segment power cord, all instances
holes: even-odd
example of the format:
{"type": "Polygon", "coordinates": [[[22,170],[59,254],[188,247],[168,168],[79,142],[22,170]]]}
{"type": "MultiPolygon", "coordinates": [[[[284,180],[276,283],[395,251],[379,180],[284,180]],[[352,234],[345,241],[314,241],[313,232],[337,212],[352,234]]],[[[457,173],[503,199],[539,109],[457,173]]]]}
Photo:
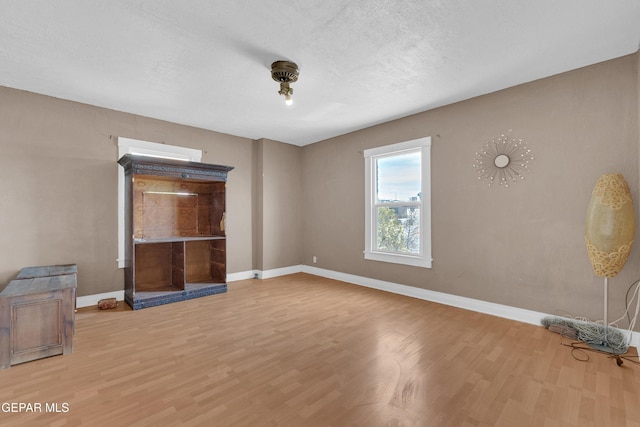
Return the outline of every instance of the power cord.
{"type": "Polygon", "coordinates": [[[574,359],[581,362],[586,362],[590,360],[589,352],[602,354],[607,356],[608,358],[615,359],[618,366],[621,366],[625,360],[633,364],[640,366],[640,356],[636,355],[619,355],[606,352],[586,346],[580,341],[567,344],[561,341],[561,345],[571,348],[571,354],[574,359]]]}
{"type": "MultiPolygon", "coordinates": [[[[638,288],[640,284],[640,279],[638,279],[630,285],[627,291],[625,296],[625,300],[626,316],[629,323],[630,324],[632,324],[632,320],[629,314],[629,310],[628,310],[630,302],[633,301],[633,299],[638,297],[638,288]],[[634,294],[631,301],[627,300],[629,297],[629,293],[633,287],[634,286],[636,286],[636,291],[634,291],[634,294]]],[[[634,320],[635,322],[635,317],[634,320]]]]}

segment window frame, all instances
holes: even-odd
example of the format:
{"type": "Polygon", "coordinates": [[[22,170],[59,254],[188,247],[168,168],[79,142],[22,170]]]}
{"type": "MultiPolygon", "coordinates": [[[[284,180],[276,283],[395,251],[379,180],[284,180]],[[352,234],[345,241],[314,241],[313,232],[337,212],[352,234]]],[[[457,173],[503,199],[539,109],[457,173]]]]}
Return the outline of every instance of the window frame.
{"type": "MultiPolygon", "coordinates": [[[[141,155],[153,157],[167,158],[186,161],[200,162],[202,158],[202,150],[164,144],[122,137],[118,137],[118,160],[125,154],[141,155]]],[[[118,259],[117,257],[118,268],[125,268],[125,207],[124,168],[118,164],[118,259]]]]}
{"type": "Polygon", "coordinates": [[[422,137],[417,139],[364,150],[365,166],[365,242],[364,259],[427,268],[432,268],[431,225],[431,179],[430,175],[431,165],[431,137],[422,137]],[[376,206],[393,206],[397,202],[377,203],[376,196],[376,159],[390,157],[419,149],[421,153],[421,176],[422,198],[417,202],[398,202],[404,206],[411,204],[419,205],[420,213],[420,246],[419,254],[404,253],[381,251],[375,249],[377,232],[376,225],[376,206]]]}

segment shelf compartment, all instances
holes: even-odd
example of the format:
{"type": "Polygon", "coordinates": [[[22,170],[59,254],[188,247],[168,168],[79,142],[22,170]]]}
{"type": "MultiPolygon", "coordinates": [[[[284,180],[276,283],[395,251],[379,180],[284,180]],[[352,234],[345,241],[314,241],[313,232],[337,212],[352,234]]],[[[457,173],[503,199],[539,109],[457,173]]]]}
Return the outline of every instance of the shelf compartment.
{"type": "Polygon", "coordinates": [[[194,240],[185,242],[186,255],[185,256],[186,284],[199,283],[222,283],[226,282],[226,270],[225,266],[226,252],[226,241],[223,239],[214,239],[210,240],[194,240]]]}
{"type": "Polygon", "coordinates": [[[149,239],[179,237],[196,237],[200,236],[209,237],[223,234],[224,227],[223,220],[225,208],[224,198],[225,182],[177,181],[162,177],[136,175],[133,184],[133,239],[149,239]]]}
{"type": "Polygon", "coordinates": [[[136,283],[136,292],[163,292],[180,291],[184,290],[184,242],[164,242],[148,244],[135,245],[135,262],[134,275],[136,283]]]}

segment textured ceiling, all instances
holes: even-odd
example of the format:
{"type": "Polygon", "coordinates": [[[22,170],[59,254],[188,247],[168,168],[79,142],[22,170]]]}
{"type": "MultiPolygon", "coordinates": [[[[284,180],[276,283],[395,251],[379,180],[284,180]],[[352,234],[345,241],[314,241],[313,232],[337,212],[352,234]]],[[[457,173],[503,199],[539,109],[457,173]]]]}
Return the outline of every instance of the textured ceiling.
{"type": "Polygon", "coordinates": [[[640,44],[640,0],[561,0],[286,0],[91,0],[0,0],[0,85],[255,139],[267,138],[298,145],[304,145],[400,117],[635,52],[640,44]],[[300,78],[294,87],[294,106],[286,107],[270,74],[270,63],[279,59],[294,60],[300,67],[300,78]]]}

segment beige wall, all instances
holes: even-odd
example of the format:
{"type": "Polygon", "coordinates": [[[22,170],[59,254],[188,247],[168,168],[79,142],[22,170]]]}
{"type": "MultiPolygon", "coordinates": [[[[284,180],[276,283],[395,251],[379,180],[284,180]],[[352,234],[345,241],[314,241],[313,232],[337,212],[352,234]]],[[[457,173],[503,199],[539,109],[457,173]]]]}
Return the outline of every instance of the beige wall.
{"type": "MultiPolygon", "coordinates": [[[[622,172],[629,183],[638,207],[638,59],[636,54],[548,78],[390,122],[304,147],[303,152],[303,209],[304,263],[310,265],[312,256],[318,256],[317,267],[528,309],[557,314],[570,314],[602,319],[603,310],[602,279],[594,275],[587,256],[584,241],[584,225],[586,210],[594,183],[602,173],[622,172]],[[433,269],[425,269],[364,260],[364,149],[413,139],[422,136],[432,136],[432,215],[433,269]],[[512,136],[524,139],[536,155],[526,179],[508,188],[489,187],[478,180],[473,166],[474,155],[483,143],[510,130],[512,136]]],[[[639,251],[637,243],[622,274],[610,280],[610,320],[622,314],[626,289],[640,274],[639,251]]]]}
{"type": "Polygon", "coordinates": [[[256,140],[253,146],[253,183],[252,222],[253,227],[252,246],[252,264],[254,269],[263,270],[263,254],[262,250],[263,234],[263,211],[262,207],[263,201],[263,140],[256,140]]]}
{"type": "Polygon", "coordinates": [[[227,222],[228,273],[252,270],[251,248],[252,242],[252,141],[246,139],[34,94],[0,87],[0,174],[3,190],[0,199],[0,228],[2,235],[0,242],[0,289],[13,278],[21,267],[65,263],[78,263],[78,296],[123,290],[123,273],[117,266],[117,146],[112,135],[185,146],[204,150],[203,161],[234,166],[228,177],[227,222]]]}
{"type": "Polygon", "coordinates": [[[257,149],[255,174],[257,182],[255,209],[258,215],[256,219],[256,233],[254,233],[254,267],[259,270],[268,270],[299,265],[302,263],[302,238],[301,197],[302,191],[301,174],[301,148],[299,147],[266,139],[261,139],[256,142],[257,149]]]}

